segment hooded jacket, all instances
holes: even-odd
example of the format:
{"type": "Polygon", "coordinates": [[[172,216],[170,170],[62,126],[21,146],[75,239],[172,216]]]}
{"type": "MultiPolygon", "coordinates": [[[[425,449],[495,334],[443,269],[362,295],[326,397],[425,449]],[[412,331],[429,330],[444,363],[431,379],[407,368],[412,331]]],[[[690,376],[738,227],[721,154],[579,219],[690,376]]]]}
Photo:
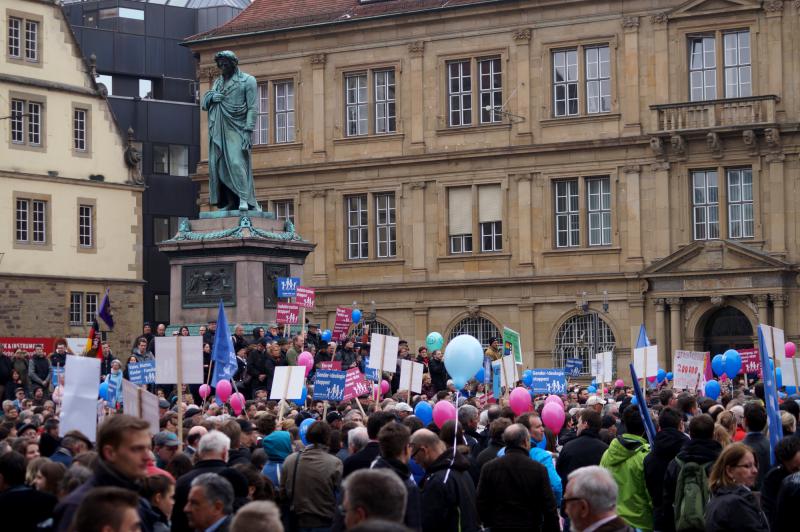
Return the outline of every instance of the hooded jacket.
{"type": "Polygon", "coordinates": [[[742,486],[721,487],[714,493],[706,508],[706,532],[722,532],[734,530],[738,532],[760,532],[769,531],[767,520],[760,508],[757,498],[753,492],[747,488],[742,486]]]}
{"type": "Polygon", "coordinates": [[[651,449],[645,438],[630,433],[626,433],[614,439],[600,461],[600,465],[610,471],[619,488],[617,507],[617,514],[625,520],[632,527],[649,531],[653,531],[653,509],[649,493],[647,492],[644,474],[644,459],[651,449]]]}
{"type": "Polygon", "coordinates": [[[396,459],[379,457],[371,464],[371,469],[390,469],[398,475],[406,487],[407,499],[405,515],[403,523],[409,528],[415,531],[422,530],[421,515],[420,494],[419,489],[413,479],[409,466],[401,461],[396,459]]]}
{"type": "Polygon", "coordinates": [[[479,519],[476,504],[475,488],[469,474],[470,464],[466,457],[456,451],[454,460],[453,448],[449,448],[427,468],[421,486],[422,531],[427,532],[458,531],[465,532],[476,532],[479,528],[479,519]]]}
{"type": "Polygon", "coordinates": [[[654,519],[656,523],[660,522],[660,515],[663,511],[663,479],[668,466],[689,439],[683,432],[673,428],[664,428],[656,434],[651,453],[644,458],[644,472],[647,489],[652,501],[654,510],[654,519]]]}
{"type": "Polygon", "coordinates": [[[280,486],[283,464],[285,460],[292,452],[291,436],[289,432],[285,431],[275,431],[262,439],[262,446],[267,455],[268,459],[262,470],[262,474],[271,480],[274,486],[280,486]]]}
{"type": "MultiPolygon", "coordinates": [[[[655,528],[662,532],[674,532],[675,528],[674,515],[674,506],[678,476],[680,472],[680,465],[673,459],[669,464],[663,478],[662,487],[662,512],[656,516],[655,528]]],[[[706,474],[710,474],[711,468],[723,449],[716,440],[694,439],[686,442],[677,456],[683,463],[694,462],[700,464],[706,464],[706,474]]]]}

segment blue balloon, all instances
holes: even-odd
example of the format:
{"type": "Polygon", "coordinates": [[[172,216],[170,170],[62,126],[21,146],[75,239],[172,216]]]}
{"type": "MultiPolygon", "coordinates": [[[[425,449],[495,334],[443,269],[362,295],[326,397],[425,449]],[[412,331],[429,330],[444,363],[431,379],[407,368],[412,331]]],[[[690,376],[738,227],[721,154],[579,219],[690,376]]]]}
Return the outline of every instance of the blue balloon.
{"type": "Polygon", "coordinates": [[[723,356],[720,354],[718,354],[713,357],[712,362],[712,369],[715,375],[719,377],[725,372],[725,366],[723,356]]]}
{"type": "Polygon", "coordinates": [[[523,373],[522,378],[522,380],[525,385],[530,387],[532,385],[532,381],[533,375],[531,370],[530,369],[526,369],[523,373]]]}
{"type": "Polygon", "coordinates": [[[715,380],[711,380],[706,383],[705,392],[706,396],[713,400],[715,400],[719,397],[721,390],[719,383],[715,380]]]}
{"type": "Polygon", "coordinates": [[[332,333],[330,329],[325,329],[321,334],[321,339],[326,342],[330,341],[332,337],[332,333]]]}
{"type": "Polygon", "coordinates": [[[430,352],[431,351],[440,350],[444,344],[444,339],[440,333],[435,331],[428,334],[426,338],[426,346],[430,352]]]}
{"type": "Polygon", "coordinates": [[[776,383],[777,388],[781,388],[783,386],[782,381],[782,368],[778,367],[775,371],[776,383]]]}
{"type": "Polygon", "coordinates": [[[740,370],[742,365],[742,361],[740,355],[736,350],[730,349],[723,354],[723,359],[725,367],[725,372],[730,379],[736,376],[740,370]]]}
{"type": "Polygon", "coordinates": [[[666,378],[668,381],[672,381],[673,379],[673,373],[671,372],[667,372],[666,377],[666,378]]]}
{"type": "Polygon", "coordinates": [[[307,418],[300,424],[299,429],[299,433],[301,440],[303,444],[308,445],[307,439],[306,438],[307,432],[309,428],[315,421],[315,420],[311,418],[307,418]]]}
{"type": "Polygon", "coordinates": [[[591,382],[591,386],[595,386],[595,387],[597,386],[597,382],[596,379],[593,379],[591,382]]]}
{"type": "Polygon", "coordinates": [[[638,400],[636,396],[634,394],[631,399],[631,405],[638,405],[638,400]]]}
{"type": "Polygon", "coordinates": [[[597,389],[595,386],[591,385],[586,390],[590,393],[596,393],[597,389]]]}
{"type": "Polygon", "coordinates": [[[793,395],[799,392],[797,392],[797,387],[793,386],[787,386],[786,389],[787,394],[792,395],[793,395]]]}
{"type": "Polygon", "coordinates": [[[416,405],[414,412],[415,416],[419,418],[426,426],[431,423],[433,419],[432,417],[433,413],[431,405],[428,402],[422,401],[416,405]]]}
{"type": "Polygon", "coordinates": [[[659,383],[662,382],[666,379],[667,375],[666,371],[663,369],[658,369],[657,374],[657,380],[659,383]]]}
{"type": "Polygon", "coordinates": [[[99,398],[107,401],[108,399],[108,381],[105,381],[99,384],[99,398]]]}
{"type": "Polygon", "coordinates": [[[479,383],[483,383],[484,382],[485,374],[484,367],[481,367],[475,376],[475,378],[479,383]]]}
{"type": "Polygon", "coordinates": [[[303,386],[302,389],[300,398],[298,399],[293,400],[294,403],[299,406],[304,406],[306,401],[308,392],[306,386],[303,386]]]}
{"type": "Polygon", "coordinates": [[[477,339],[469,335],[457,335],[447,345],[445,350],[444,363],[448,373],[450,374],[457,389],[462,389],[470,379],[472,379],[483,365],[483,347],[477,339]]]}
{"type": "Polygon", "coordinates": [[[362,314],[361,310],[357,309],[353,309],[352,314],[352,319],[353,323],[359,323],[361,320],[362,314]]]}

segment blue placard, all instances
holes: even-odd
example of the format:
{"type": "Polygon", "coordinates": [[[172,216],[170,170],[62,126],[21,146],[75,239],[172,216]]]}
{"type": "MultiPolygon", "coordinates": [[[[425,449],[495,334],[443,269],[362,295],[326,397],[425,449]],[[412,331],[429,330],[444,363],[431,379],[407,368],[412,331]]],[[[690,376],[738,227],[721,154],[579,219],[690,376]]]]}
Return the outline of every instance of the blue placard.
{"type": "Polygon", "coordinates": [[[369,367],[369,363],[370,357],[365,355],[364,360],[364,365],[365,371],[364,371],[366,379],[372,382],[379,382],[380,378],[380,371],[377,369],[369,367]]]}
{"type": "Polygon", "coordinates": [[[313,399],[317,400],[340,401],[343,399],[347,371],[329,370],[317,370],[314,384],[313,399]]]}
{"type": "Polygon", "coordinates": [[[532,369],[532,389],[535,394],[562,394],[566,393],[566,380],[564,374],[564,370],[560,368],[554,368],[550,369],[532,369]]]}
{"type": "Polygon", "coordinates": [[[486,356],[484,358],[484,362],[483,366],[484,370],[484,385],[488,385],[492,383],[491,362],[492,362],[490,357],[486,356]]]}
{"type": "Polygon", "coordinates": [[[156,364],[155,360],[149,360],[137,363],[130,362],[127,367],[128,373],[128,380],[134,384],[138,385],[147,384],[151,384],[156,382],[156,364]]]}
{"type": "Polygon", "coordinates": [[[52,368],[51,377],[51,381],[53,389],[59,385],[58,378],[64,375],[64,367],[56,366],[52,368]]]}
{"type": "Polygon", "coordinates": [[[277,294],[278,298],[292,298],[296,297],[297,288],[300,283],[300,277],[278,277],[277,282],[277,294]]]}
{"type": "Polygon", "coordinates": [[[117,386],[115,379],[107,378],[107,395],[106,393],[107,400],[107,406],[111,408],[116,408],[117,386]]]}
{"type": "Polygon", "coordinates": [[[491,364],[492,371],[493,395],[495,399],[499,399],[502,395],[501,380],[501,361],[492,361],[491,364]]]}
{"type": "Polygon", "coordinates": [[[575,359],[569,358],[564,362],[566,363],[564,373],[567,377],[576,378],[580,376],[583,368],[583,363],[582,359],[575,359]]]}

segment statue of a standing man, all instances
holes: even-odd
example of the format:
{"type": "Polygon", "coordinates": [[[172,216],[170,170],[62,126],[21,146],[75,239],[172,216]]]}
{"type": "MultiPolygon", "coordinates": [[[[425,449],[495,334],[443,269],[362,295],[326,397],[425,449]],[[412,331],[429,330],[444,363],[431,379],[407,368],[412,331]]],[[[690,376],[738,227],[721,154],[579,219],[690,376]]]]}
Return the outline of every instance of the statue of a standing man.
{"type": "Polygon", "coordinates": [[[251,137],[255,124],[257,112],[257,85],[254,77],[238,70],[238,59],[232,51],[220,51],[215,56],[215,61],[222,74],[216,78],[210,90],[203,95],[202,108],[208,111],[209,143],[208,163],[209,167],[209,199],[211,204],[226,210],[245,210],[252,209],[261,210],[255,196],[253,175],[251,165],[251,137]]]}

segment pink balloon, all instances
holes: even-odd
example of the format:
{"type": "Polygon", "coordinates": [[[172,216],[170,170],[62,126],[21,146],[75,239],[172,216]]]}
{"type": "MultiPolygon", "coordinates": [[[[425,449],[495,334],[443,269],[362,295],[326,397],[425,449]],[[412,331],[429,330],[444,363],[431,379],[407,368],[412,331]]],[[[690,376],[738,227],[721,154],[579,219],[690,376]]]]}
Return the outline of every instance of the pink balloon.
{"type": "Polygon", "coordinates": [[[313,356],[308,352],[302,352],[298,357],[297,361],[298,365],[305,367],[305,376],[309,376],[308,375],[314,364],[313,356]]]}
{"type": "Polygon", "coordinates": [[[211,390],[210,386],[206,384],[202,384],[199,388],[198,392],[200,396],[204,400],[208,398],[211,393],[211,390]]]}
{"type": "Polygon", "coordinates": [[[555,403],[557,404],[563,409],[564,406],[563,401],[558,395],[549,395],[545,400],[545,404],[555,403]]]}
{"type": "Polygon", "coordinates": [[[796,344],[793,342],[786,342],[785,347],[785,353],[787,358],[792,358],[795,356],[797,348],[796,344]]]}
{"type": "Polygon", "coordinates": [[[454,405],[447,401],[441,400],[434,405],[433,412],[433,419],[436,426],[440,428],[449,420],[456,420],[456,409],[454,405]]]}
{"type": "Polygon", "coordinates": [[[519,415],[530,410],[531,408],[531,398],[529,393],[524,387],[518,387],[511,391],[509,399],[509,403],[515,415],[519,415]]]}
{"type": "Polygon", "coordinates": [[[615,387],[619,388],[623,388],[624,386],[624,381],[621,379],[617,379],[615,382],[615,387]]]}
{"type": "Polygon", "coordinates": [[[230,405],[236,415],[242,414],[241,413],[244,405],[241,399],[240,394],[235,394],[230,397],[230,405]]]}
{"type": "Polygon", "coordinates": [[[656,376],[649,376],[651,377],[647,377],[647,381],[651,383],[655,382],[657,378],[656,376]]]}
{"type": "Polygon", "coordinates": [[[565,413],[562,406],[561,408],[558,404],[552,403],[545,404],[541,415],[544,425],[551,429],[554,433],[559,434],[565,420],[565,413]]]}
{"type": "Polygon", "coordinates": [[[390,389],[390,385],[386,380],[382,380],[380,385],[381,393],[384,394],[388,393],[390,389]]]}
{"type": "Polygon", "coordinates": [[[604,388],[603,390],[604,394],[608,394],[609,392],[608,393],[608,388],[604,388]]]}
{"type": "Polygon", "coordinates": [[[226,380],[221,380],[217,383],[216,390],[216,394],[220,401],[224,403],[227,402],[231,395],[232,391],[231,383],[226,380]]]}

